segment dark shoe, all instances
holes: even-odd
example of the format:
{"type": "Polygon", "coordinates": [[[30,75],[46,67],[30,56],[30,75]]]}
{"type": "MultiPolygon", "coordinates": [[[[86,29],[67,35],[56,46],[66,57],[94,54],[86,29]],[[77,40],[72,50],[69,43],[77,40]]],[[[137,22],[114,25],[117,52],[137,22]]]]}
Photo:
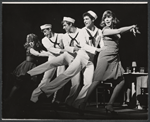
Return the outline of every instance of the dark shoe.
{"type": "Polygon", "coordinates": [[[70,105],[66,103],[65,102],[65,106],[70,110],[74,111],[74,107],[73,107],[70,105]]]}
{"type": "Polygon", "coordinates": [[[43,91],[41,95],[40,93],[38,100],[38,103],[49,102],[50,104],[50,101],[44,92],[43,91]]]}
{"type": "Polygon", "coordinates": [[[78,108],[74,108],[77,113],[81,116],[84,116],[84,112],[86,112],[82,109],[78,108]]]}
{"type": "Polygon", "coordinates": [[[105,106],[106,113],[108,114],[109,113],[113,115],[117,115],[117,114],[116,110],[115,112],[111,104],[107,104],[109,105],[105,106]]]}
{"type": "Polygon", "coordinates": [[[61,106],[67,105],[66,104],[59,101],[53,101],[52,104],[53,104],[60,107],[61,106]]]}
{"type": "Polygon", "coordinates": [[[55,101],[51,103],[52,108],[56,108],[55,109],[60,107],[59,103],[60,105],[60,103],[56,101],[55,101]]]}
{"type": "Polygon", "coordinates": [[[86,107],[86,102],[84,102],[79,105],[79,109],[80,109],[84,111],[86,107]]]}
{"type": "Polygon", "coordinates": [[[107,115],[109,113],[113,115],[117,115],[117,111],[116,113],[113,109],[113,111],[106,108],[105,108],[107,115]]]}

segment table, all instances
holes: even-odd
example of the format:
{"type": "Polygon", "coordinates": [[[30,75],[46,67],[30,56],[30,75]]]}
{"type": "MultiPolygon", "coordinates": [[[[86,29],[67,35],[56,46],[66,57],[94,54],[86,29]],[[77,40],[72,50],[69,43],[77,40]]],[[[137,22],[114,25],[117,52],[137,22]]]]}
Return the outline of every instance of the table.
{"type": "MultiPolygon", "coordinates": [[[[129,73],[125,72],[124,74],[125,80],[129,80],[130,83],[131,81],[131,97],[133,97],[133,96],[136,92],[136,97],[138,96],[139,95],[141,94],[141,87],[147,88],[148,86],[148,81],[147,83],[148,79],[148,73],[139,73],[141,72],[129,73]]],[[[138,102],[137,97],[136,99],[136,105],[140,104],[139,103],[139,100],[138,102]]]]}

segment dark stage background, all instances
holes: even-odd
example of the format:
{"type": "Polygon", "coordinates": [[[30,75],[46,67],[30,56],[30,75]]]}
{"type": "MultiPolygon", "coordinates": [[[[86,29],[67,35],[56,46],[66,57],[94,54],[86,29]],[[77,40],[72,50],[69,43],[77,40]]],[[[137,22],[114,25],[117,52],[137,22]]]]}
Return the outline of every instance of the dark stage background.
{"type": "Polygon", "coordinates": [[[120,21],[120,27],[136,24],[138,25],[142,35],[138,35],[135,38],[132,33],[127,33],[123,34],[120,43],[119,48],[120,46],[120,52],[119,52],[122,63],[124,70],[127,66],[131,66],[131,63],[134,59],[139,67],[143,66],[146,67],[148,66],[148,4],[61,4],[57,4],[3,4],[2,7],[2,55],[3,81],[11,71],[19,64],[25,59],[25,51],[23,45],[26,40],[26,35],[30,33],[34,33],[38,36],[40,40],[44,37],[40,30],[40,25],[47,23],[52,23],[54,32],[65,32],[62,28],[61,22],[64,16],[70,16],[76,19],[76,25],[81,28],[84,26],[83,21],[82,14],[88,10],[92,10],[98,14],[98,18],[95,22],[96,27],[100,27],[99,25],[102,15],[104,11],[109,9],[113,11],[116,15],[120,21]]]}

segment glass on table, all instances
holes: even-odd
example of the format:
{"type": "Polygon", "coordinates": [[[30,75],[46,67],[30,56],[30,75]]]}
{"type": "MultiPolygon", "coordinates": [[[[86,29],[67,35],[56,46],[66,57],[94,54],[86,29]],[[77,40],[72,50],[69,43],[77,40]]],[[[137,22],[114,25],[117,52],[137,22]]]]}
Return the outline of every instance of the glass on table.
{"type": "Polygon", "coordinates": [[[145,68],[144,67],[140,67],[140,73],[144,73],[145,72],[145,68]]]}
{"type": "Polygon", "coordinates": [[[126,71],[127,73],[131,73],[131,68],[130,67],[126,67],[126,71]]]}

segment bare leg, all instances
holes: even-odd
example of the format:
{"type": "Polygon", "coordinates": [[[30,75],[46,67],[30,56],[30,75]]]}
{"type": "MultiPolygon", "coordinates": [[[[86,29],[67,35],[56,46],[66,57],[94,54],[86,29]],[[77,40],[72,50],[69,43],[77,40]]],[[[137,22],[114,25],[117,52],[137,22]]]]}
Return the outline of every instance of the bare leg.
{"type": "Polygon", "coordinates": [[[119,84],[118,83],[114,89],[110,99],[107,106],[106,105],[106,109],[108,109],[110,111],[114,111],[112,105],[115,101],[118,96],[118,95],[123,87],[125,82],[123,78],[122,80],[119,84]]]}
{"type": "Polygon", "coordinates": [[[131,91],[128,87],[127,92],[127,97],[126,102],[129,103],[130,101],[130,93],[131,91]]]}
{"type": "Polygon", "coordinates": [[[20,87],[14,86],[13,87],[7,99],[6,98],[6,102],[12,101],[10,100],[14,97],[16,92],[19,88],[20,87]]]}
{"type": "Polygon", "coordinates": [[[95,88],[97,87],[100,82],[101,81],[94,81],[91,85],[88,91],[86,96],[85,101],[88,101],[88,99],[92,93],[95,88]]]}

